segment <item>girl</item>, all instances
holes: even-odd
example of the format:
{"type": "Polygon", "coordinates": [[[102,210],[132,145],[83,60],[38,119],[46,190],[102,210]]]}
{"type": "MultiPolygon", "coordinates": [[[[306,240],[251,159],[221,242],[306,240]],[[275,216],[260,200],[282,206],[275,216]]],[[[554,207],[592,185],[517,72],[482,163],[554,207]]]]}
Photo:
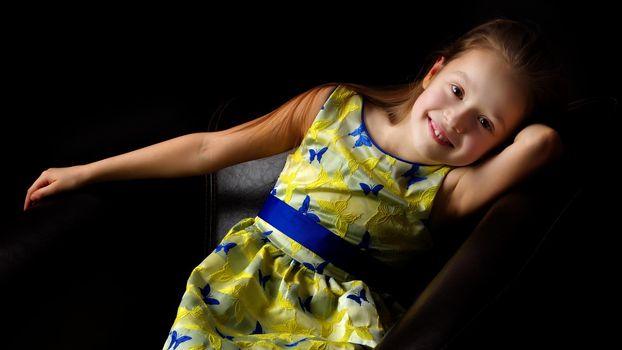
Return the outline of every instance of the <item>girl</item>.
{"type": "Polygon", "coordinates": [[[369,289],[367,266],[401,267],[418,251],[428,249],[433,243],[426,225],[433,226],[471,214],[560,154],[560,136],[552,129],[531,119],[553,111],[557,99],[556,72],[549,63],[535,33],[520,23],[508,20],[494,20],[476,27],[443,50],[423,78],[410,85],[377,89],[351,84],[325,84],[299,95],[265,116],[223,131],[190,134],[90,164],[45,170],[28,190],[23,209],[42,198],[94,182],[136,178],[193,176],[212,172],[245,161],[266,157],[295,148],[288,156],[284,169],[258,215],[238,221],[221,242],[192,272],[164,349],[273,349],[277,348],[328,349],[375,348],[395,320],[376,288],[369,289]]]}

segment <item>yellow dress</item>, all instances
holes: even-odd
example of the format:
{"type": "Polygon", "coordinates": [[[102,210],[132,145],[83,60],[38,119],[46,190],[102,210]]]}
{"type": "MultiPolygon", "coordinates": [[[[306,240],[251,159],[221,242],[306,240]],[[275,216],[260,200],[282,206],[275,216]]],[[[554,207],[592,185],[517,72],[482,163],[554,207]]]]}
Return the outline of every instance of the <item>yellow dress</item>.
{"type": "Polygon", "coordinates": [[[218,246],[191,273],[174,322],[164,345],[164,349],[356,349],[375,348],[388,328],[380,297],[362,280],[351,273],[358,261],[371,257],[391,266],[401,266],[417,251],[429,249],[433,242],[421,220],[427,218],[438,187],[450,168],[442,165],[428,166],[406,161],[385,152],[369,136],[365,128],[362,97],[342,85],[335,89],[322,107],[298,148],[288,156],[285,166],[259,214],[254,218],[243,218],[231,228],[218,246]]]}

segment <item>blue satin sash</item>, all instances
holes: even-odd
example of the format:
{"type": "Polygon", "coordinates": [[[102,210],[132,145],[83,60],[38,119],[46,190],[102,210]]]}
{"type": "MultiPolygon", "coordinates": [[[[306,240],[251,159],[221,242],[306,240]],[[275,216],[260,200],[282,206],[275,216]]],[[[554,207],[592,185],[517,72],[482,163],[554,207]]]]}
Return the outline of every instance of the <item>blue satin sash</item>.
{"type": "Polygon", "coordinates": [[[360,266],[365,264],[371,257],[358,247],[346,241],[337,235],[273,195],[269,194],[258,215],[262,219],[283,233],[324,259],[347,272],[354,273],[358,272],[360,266]]]}

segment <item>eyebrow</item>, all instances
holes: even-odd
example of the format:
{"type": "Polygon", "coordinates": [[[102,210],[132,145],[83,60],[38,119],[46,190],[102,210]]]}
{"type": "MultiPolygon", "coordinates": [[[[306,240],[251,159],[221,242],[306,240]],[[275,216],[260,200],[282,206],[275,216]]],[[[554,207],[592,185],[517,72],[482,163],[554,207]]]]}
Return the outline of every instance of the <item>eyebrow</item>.
{"type": "MultiPolygon", "coordinates": [[[[454,71],[454,73],[460,76],[466,83],[468,85],[472,86],[471,82],[466,73],[462,71],[454,71]]],[[[489,116],[493,119],[495,119],[505,130],[505,124],[503,118],[498,117],[497,114],[491,111],[492,114],[489,116]]]]}

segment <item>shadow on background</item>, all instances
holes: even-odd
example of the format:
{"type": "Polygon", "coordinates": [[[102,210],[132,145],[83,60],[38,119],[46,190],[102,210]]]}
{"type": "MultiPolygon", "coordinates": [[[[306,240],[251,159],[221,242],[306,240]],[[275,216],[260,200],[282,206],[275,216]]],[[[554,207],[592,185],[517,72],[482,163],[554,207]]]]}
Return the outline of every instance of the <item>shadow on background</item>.
{"type": "MultiPolygon", "coordinates": [[[[574,98],[603,95],[620,97],[619,55],[610,46],[618,42],[617,13],[593,3],[581,7],[535,2],[500,6],[491,1],[476,4],[443,4],[410,9],[400,7],[343,9],[313,5],[304,18],[294,15],[242,18],[239,11],[206,8],[198,12],[189,9],[155,15],[149,11],[119,11],[118,17],[95,18],[92,11],[73,18],[45,13],[31,14],[14,26],[5,51],[9,61],[3,146],[5,153],[2,175],[5,186],[1,202],[5,229],[20,220],[26,190],[44,169],[92,162],[188,133],[205,131],[210,114],[224,101],[237,96],[257,102],[255,118],[314,85],[336,80],[375,84],[407,82],[415,77],[431,49],[492,15],[500,15],[539,22],[566,61],[574,98]]],[[[471,341],[482,346],[517,338],[515,345],[558,344],[590,343],[601,331],[583,325],[607,326],[597,321],[605,303],[599,291],[606,289],[607,267],[613,265],[613,242],[601,233],[614,226],[614,217],[607,215],[606,173],[598,177],[596,168],[618,158],[618,148],[599,151],[577,166],[577,181],[597,181],[594,190],[580,194],[584,205],[572,209],[577,222],[563,222],[559,231],[575,232],[564,246],[545,247],[541,258],[533,264],[523,283],[487,316],[486,323],[474,324],[471,341]]],[[[184,255],[185,243],[174,240],[183,237],[197,246],[201,244],[203,199],[201,179],[128,181],[93,188],[104,201],[105,214],[90,232],[66,233],[65,239],[86,245],[88,258],[117,260],[112,268],[103,263],[96,271],[108,275],[100,286],[94,278],[88,280],[92,288],[110,288],[109,294],[122,293],[127,298],[141,298],[160,284],[177,283],[177,293],[156,294],[172,310],[178,304],[189,270],[203,259],[202,249],[191,249],[184,255]],[[107,249],[96,249],[97,240],[81,241],[75,238],[96,231],[107,249]],[[115,256],[115,242],[127,242],[127,255],[115,256]],[[135,190],[135,203],[116,202],[128,194],[135,190]],[[179,251],[170,255],[172,243],[179,251]],[[149,236],[151,228],[161,236],[149,236]],[[186,188],[177,194],[179,183],[186,188]]],[[[38,269],[48,285],[29,295],[43,303],[51,286],[57,289],[55,306],[33,313],[52,323],[50,313],[71,314],[62,304],[78,297],[84,307],[95,305],[93,329],[113,333],[115,315],[132,318],[138,325],[146,313],[130,313],[124,305],[95,304],[72,273],[89,274],[73,265],[85,263],[85,252],[77,252],[65,260],[57,258],[51,245],[46,257],[58,263],[59,278],[38,269]]],[[[139,335],[149,347],[162,345],[175,314],[170,314],[136,329],[143,332],[156,323],[157,330],[139,335]]],[[[0,242],[18,242],[25,237],[8,237],[0,231],[0,242]]],[[[609,124],[595,129],[612,138],[609,124]]],[[[585,125],[599,124],[598,115],[585,125]]],[[[158,319],[155,308],[148,318],[158,319]]],[[[24,325],[33,321],[22,314],[24,325]]],[[[158,303],[155,297],[145,298],[151,303],[158,303]]]]}

